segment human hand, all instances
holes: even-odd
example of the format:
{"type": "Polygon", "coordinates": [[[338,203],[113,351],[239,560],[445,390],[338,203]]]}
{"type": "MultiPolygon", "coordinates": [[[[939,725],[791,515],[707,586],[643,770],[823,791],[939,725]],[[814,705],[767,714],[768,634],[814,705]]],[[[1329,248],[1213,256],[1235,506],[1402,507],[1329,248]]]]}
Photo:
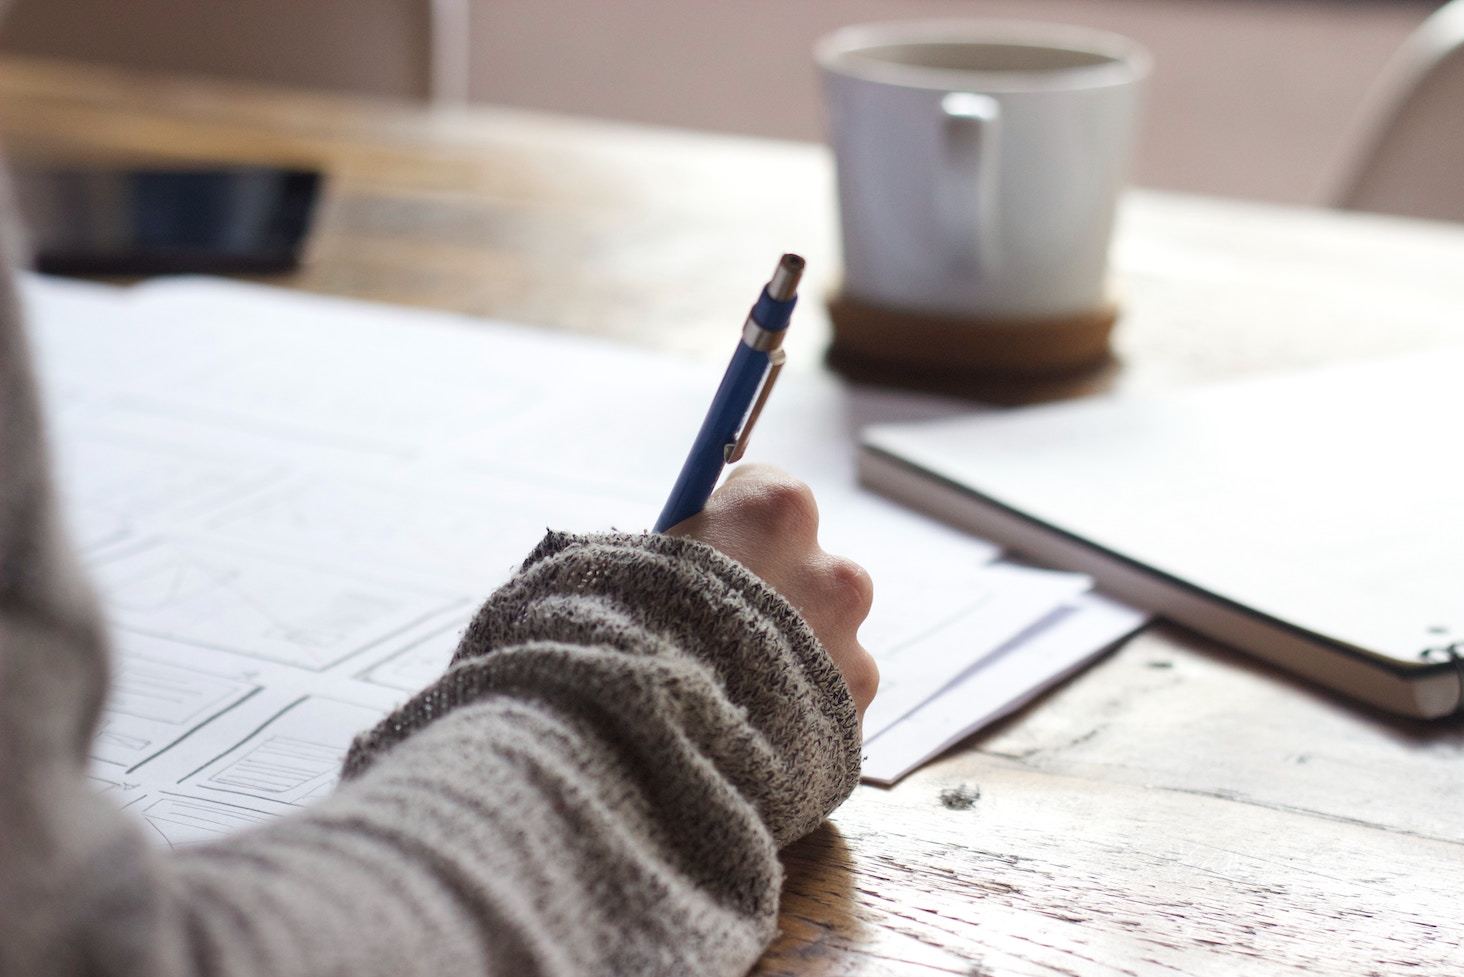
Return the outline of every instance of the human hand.
{"type": "Polygon", "coordinates": [[[841,672],[853,696],[860,719],[876,692],[879,678],[876,662],[857,640],[857,631],[872,606],[873,586],[869,573],[852,560],[826,553],[817,543],[818,513],[813,494],[806,485],[773,466],[745,464],[733,470],[702,512],[670,528],[667,534],[699,539],[742,564],[781,594],[801,614],[841,672]]]}

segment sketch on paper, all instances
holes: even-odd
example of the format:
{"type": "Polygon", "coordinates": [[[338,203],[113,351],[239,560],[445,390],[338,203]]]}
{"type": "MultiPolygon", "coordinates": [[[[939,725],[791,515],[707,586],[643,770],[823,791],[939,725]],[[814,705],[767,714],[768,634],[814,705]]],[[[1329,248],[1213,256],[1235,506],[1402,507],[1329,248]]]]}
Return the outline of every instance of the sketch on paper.
{"type": "Polygon", "coordinates": [[[243,678],[231,678],[123,653],[116,660],[109,697],[92,744],[90,758],[93,762],[126,768],[129,772],[257,690],[259,686],[243,678]]]}
{"type": "Polygon", "coordinates": [[[102,562],[94,569],[113,617],[122,627],[155,636],[317,671],[326,669],[452,603],[454,598],[398,584],[378,583],[341,573],[288,563],[281,559],[172,540],[157,540],[144,547],[102,562]]]}
{"type": "Polygon", "coordinates": [[[384,710],[308,694],[289,704],[243,741],[182,779],[193,791],[248,797],[296,807],[326,794],[334,785],[343,759],[354,735],[372,726],[385,715],[384,710]]]}
{"type": "Polygon", "coordinates": [[[272,819],[274,815],[224,803],[180,795],[161,797],[142,806],[140,810],[141,817],[162,842],[175,849],[197,843],[211,841],[251,826],[264,823],[272,819]]]}
{"type": "Polygon", "coordinates": [[[409,693],[417,692],[439,677],[447,667],[460,639],[463,628],[461,621],[416,639],[400,650],[363,672],[361,678],[368,682],[409,693]]]}
{"type": "Polygon", "coordinates": [[[199,451],[197,446],[178,447],[110,431],[66,425],[58,442],[57,459],[58,486],[78,544],[84,551],[115,541],[143,536],[149,523],[166,525],[242,495],[279,477],[282,467],[252,459],[225,457],[199,451]]]}

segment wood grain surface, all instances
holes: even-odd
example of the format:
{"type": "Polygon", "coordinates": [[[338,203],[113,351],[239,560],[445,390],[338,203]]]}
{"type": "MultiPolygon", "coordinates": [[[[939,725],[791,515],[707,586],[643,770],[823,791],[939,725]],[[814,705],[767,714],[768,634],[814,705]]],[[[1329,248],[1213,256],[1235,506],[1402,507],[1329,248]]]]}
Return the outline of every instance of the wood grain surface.
{"type": "MultiPolygon", "coordinates": [[[[1068,685],[890,789],[861,788],[824,828],[789,849],[781,934],[757,970],[767,975],[1238,975],[1242,974],[1455,975],[1464,973],[1464,725],[1412,723],[1378,716],[1170,626],[1154,626],[1068,685]]],[[[305,270],[277,282],[312,291],[469,312],[710,357],[723,355],[749,292],[783,249],[809,257],[813,295],[837,285],[836,225],[829,160],[822,148],[628,127],[490,109],[434,111],[376,102],[137,76],[43,62],[0,63],[0,129],[11,154],[52,158],[213,160],[316,164],[329,174],[329,190],[305,270]]],[[[1114,363],[1087,376],[1017,390],[964,392],[1026,400],[1162,388],[1464,340],[1464,227],[1138,192],[1127,198],[1113,264],[1123,310],[1114,363]]],[[[819,369],[829,329],[819,301],[806,301],[789,352],[800,369],[819,369]]],[[[1409,477],[1447,477],[1459,446],[1440,445],[1440,457],[1409,477]]]]}

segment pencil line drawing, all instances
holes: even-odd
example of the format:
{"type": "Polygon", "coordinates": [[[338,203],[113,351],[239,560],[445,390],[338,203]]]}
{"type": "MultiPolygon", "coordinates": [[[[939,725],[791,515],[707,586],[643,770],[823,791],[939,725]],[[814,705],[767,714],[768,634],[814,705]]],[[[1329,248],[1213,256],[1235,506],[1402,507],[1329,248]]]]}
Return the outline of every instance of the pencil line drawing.
{"type": "Polygon", "coordinates": [[[328,792],[337,780],[339,768],[353,735],[375,723],[385,714],[381,709],[309,694],[298,698],[268,718],[233,747],[179,780],[194,790],[245,796],[287,805],[302,805],[328,792]]]}
{"type": "Polygon", "coordinates": [[[409,693],[418,691],[440,676],[446,669],[459,641],[463,628],[460,622],[419,638],[362,673],[361,680],[409,693]]]}
{"type": "Polygon", "coordinates": [[[413,588],[358,579],[265,556],[174,540],[155,540],[148,545],[102,561],[95,571],[110,610],[121,627],[144,634],[315,671],[325,670],[458,599],[413,588]]]}
{"type": "Polygon", "coordinates": [[[163,797],[141,808],[140,813],[143,820],[165,844],[174,849],[214,839],[273,819],[273,815],[215,801],[178,795],[163,797]]]}

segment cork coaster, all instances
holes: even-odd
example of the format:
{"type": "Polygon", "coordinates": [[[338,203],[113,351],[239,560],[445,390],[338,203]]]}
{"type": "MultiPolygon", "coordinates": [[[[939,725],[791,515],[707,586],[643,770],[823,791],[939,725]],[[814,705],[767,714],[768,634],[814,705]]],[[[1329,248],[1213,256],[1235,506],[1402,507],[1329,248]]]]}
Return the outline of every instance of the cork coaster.
{"type": "Polygon", "coordinates": [[[1114,303],[1088,313],[1043,319],[982,320],[882,308],[835,293],[827,302],[834,335],[828,354],[829,365],[866,379],[881,379],[898,384],[965,377],[1016,380],[1072,376],[1110,363],[1109,339],[1119,312],[1114,303]]]}

